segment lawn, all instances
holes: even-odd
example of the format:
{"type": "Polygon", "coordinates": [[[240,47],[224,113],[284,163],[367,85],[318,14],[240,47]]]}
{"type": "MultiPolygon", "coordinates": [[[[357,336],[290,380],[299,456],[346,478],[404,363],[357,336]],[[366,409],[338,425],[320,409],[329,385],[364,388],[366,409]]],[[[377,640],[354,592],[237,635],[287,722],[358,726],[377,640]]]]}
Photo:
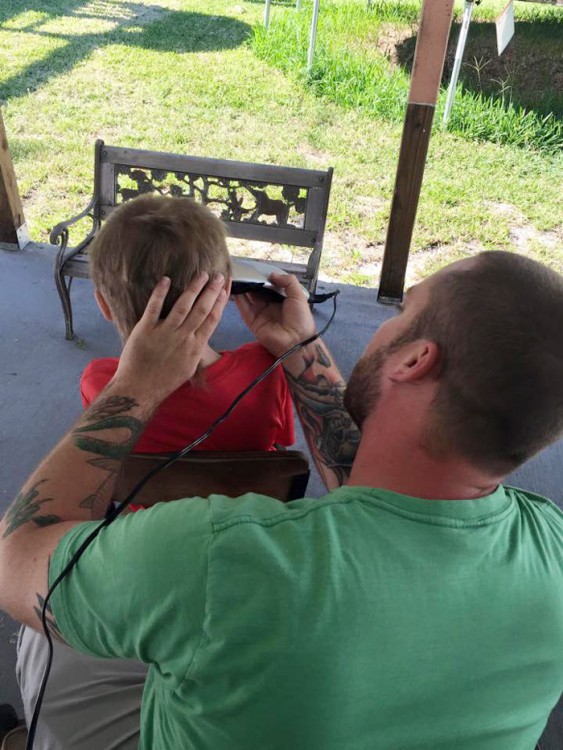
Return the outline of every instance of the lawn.
{"type": "MultiPolygon", "coordinates": [[[[335,174],[321,276],[366,285],[377,285],[402,128],[401,113],[418,8],[411,0],[397,1],[394,19],[371,14],[369,34],[350,34],[351,24],[338,27],[338,9],[355,14],[359,29],[367,29],[365,4],[324,0],[319,27],[319,59],[311,81],[304,77],[297,35],[291,66],[281,57],[276,35],[296,22],[291,2],[273,4],[270,43],[259,28],[264,4],[255,1],[167,0],[128,2],[120,0],[3,0],[0,10],[0,100],[32,238],[44,241],[54,223],[81,210],[90,198],[94,139],[100,137],[110,144],[209,156],[310,167],[334,166],[335,174]],[[360,58],[385,66],[369,48],[373,40],[381,59],[390,62],[387,78],[393,81],[384,111],[373,106],[374,95],[357,103],[347,97],[351,86],[328,80],[340,53],[343,81],[360,58]]],[[[563,271],[563,209],[561,201],[562,156],[553,141],[543,145],[529,136],[525,146],[490,137],[490,126],[479,128],[479,110],[464,97],[491,95],[492,74],[484,75],[491,46],[493,9],[489,5],[472,30],[459,112],[468,112],[475,120],[473,133],[456,124],[456,133],[443,130],[437,115],[414,235],[409,280],[416,280],[452,259],[487,249],[499,248],[523,251],[563,271]]],[[[521,59],[513,53],[510,84],[496,63],[495,72],[534,118],[558,111],[557,80],[551,92],[545,60],[554,57],[553,13],[561,10],[516,4],[522,17],[521,54],[535,60],[534,73],[525,84],[521,59]]],[[[303,25],[311,5],[304,2],[303,25]]],[[[286,30],[283,44],[294,44],[286,30]]],[[[365,83],[357,89],[366,97],[365,83]]]]}

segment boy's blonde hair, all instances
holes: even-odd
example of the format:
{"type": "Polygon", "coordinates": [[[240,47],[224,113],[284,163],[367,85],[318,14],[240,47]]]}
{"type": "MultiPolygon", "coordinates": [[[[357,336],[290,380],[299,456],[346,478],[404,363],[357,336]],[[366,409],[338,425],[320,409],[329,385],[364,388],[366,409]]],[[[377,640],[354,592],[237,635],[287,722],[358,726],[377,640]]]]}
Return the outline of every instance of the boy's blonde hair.
{"type": "Polygon", "coordinates": [[[231,264],[226,242],[226,233],[223,223],[206,207],[187,198],[175,198],[156,195],[142,195],[117,207],[96,235],[89,248],[91,277],[96,288],[101,292],[110,308],[116,324],[122,332],[128,335],[141,317],[151,294],[158,280],[165,275],[171,278],[171,287],[165,302],[163,317],[167,315],[173,305],[192,280],[201,273],[222,273],[228,281],[231,275],[231,264]]]}

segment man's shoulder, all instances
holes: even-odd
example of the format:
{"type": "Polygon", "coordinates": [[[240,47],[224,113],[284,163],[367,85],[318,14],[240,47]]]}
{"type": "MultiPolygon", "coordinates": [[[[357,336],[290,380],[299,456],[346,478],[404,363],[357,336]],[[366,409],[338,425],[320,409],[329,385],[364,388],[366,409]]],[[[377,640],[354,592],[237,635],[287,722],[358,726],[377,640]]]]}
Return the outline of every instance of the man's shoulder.
{"type": "Polygon", "coordinates": [[[299,521],[304,520],[312,514],[316,514],[336,505],[347,504],[352,500],[350,494],[343,493],[341,487],[321,497],[315,498],[307,497],[285,503],[279,500],[261,494],[249,493],[234,499],[226,496],[214,495],[209,498],[213,532],[220,532],[244,524],[258,526],[268,529],[285,523],[299,526],[299,521]]]}
{"type": "Polygon", "coordinates": [[[554,502],[546,497],[530,491],[505,485],[504,488],[506,492],[517,504],[520,509],[521,514],[525,514],[537,516],[545,519],[549,526],[556,530],[561,536],[563,541],[563,510],[554,502]]]}

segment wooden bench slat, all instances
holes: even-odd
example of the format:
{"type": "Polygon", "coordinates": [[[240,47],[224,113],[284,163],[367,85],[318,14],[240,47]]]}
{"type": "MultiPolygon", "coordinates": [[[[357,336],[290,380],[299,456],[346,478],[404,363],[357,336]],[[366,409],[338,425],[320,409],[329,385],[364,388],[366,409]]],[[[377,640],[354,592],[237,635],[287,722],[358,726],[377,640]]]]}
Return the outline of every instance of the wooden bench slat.
{"type": "Polygon", "coordinates": [[[102,164],[108,164],[139,167],[143,168],[191,173],[197,175],[237,179],[274,185],[282,185],[306,187],[320,187],[326,182],[327,173],[317,170],[216,159],[161,152],[106,146],[102,147],[102,164]]]}

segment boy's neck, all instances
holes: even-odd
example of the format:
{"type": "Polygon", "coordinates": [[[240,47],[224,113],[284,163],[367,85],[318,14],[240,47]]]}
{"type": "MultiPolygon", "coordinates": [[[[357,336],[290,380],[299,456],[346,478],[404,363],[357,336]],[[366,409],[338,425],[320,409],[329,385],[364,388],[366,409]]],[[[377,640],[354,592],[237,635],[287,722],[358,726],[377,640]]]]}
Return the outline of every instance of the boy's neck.
{"type": "Polygon", "coordinates": [[[221,359],[221,355],[213,349],[207,344],[204,348],[200,362],[200,368],[204,369],[214,364],[221,359]]]}
{"type": "MultiPolygon", "coordinates": [[[[221,354],[217,352],[208,345],[206,344],[203,350],[199,365],[203,369],[204,369],[212,365],[221,359],[221,354]]],[[[122,331],[118,329],[122,343],[122,347],[126,344],[127,336],[122,333],[122,331]]]]}

